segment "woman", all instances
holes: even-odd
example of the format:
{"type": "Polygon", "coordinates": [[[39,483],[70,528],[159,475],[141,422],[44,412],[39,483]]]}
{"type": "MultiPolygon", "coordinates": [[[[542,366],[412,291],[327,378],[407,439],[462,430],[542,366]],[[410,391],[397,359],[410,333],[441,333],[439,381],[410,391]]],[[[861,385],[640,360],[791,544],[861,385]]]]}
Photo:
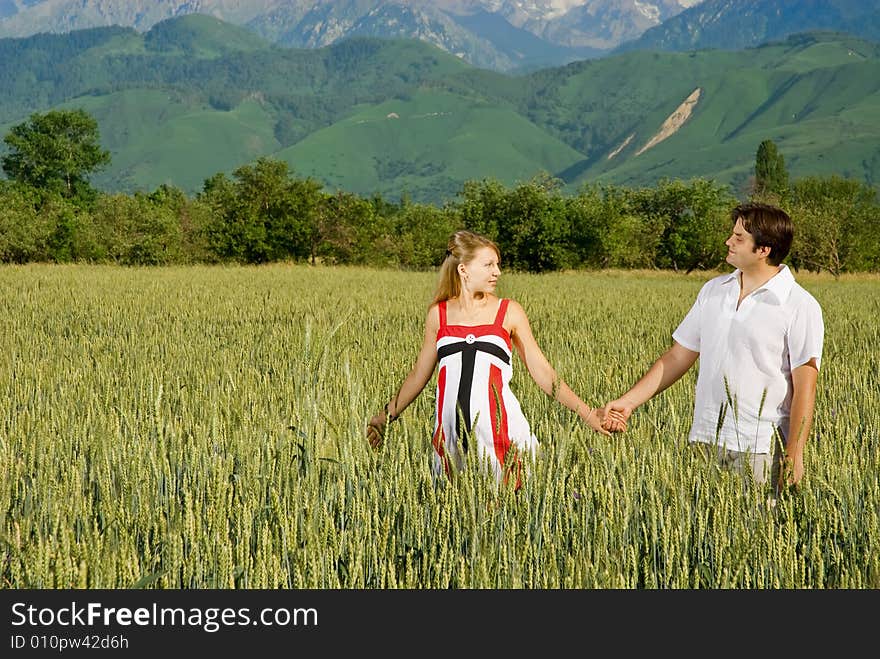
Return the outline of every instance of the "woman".
{"type": "Polygon", "coordinates": [[[445,473],[450,477],[464,466],[464,454],[476,445],[480,460],[488,459],[498,479],[507,479],[507,474],[514,470],[519,485],[522,466],[517,454],[534,455],[538,443],[509,385],[512,374],[512,348],[516,348],[530,375],[542,390],[576,413],[596,432],[609,435],[603,427],[604,412],[583,402],[557,375],[537,344],[523,308],[515,301],[496,297],[495,292],[500,271],[498,247],[488,238],[463,230],[452,234],[440,273],[437,291],[426,317],[424,341],[416,362],[394,398],[384,406],[384,411],[372,417],[367,427],[367,437],[373,449],[381,446],[387,423],[394,421],[423,390],[438,365],[435,430],[433,438],[435,474],[445,473]]]}

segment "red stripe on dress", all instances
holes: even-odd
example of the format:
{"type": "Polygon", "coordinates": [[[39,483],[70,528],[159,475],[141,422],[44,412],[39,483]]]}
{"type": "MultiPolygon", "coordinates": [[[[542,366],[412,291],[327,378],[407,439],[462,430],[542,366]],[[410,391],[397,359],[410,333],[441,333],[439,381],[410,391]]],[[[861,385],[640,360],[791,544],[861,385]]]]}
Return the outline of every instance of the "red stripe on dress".
{"type": "Polygon", "coordinates": [[[507,414],[502,395],[503,389],[502,374],[500,369],[492,363],[490,367],[489,382],[489,406],[495,454],[500,464],[504,464],[505,456],[510,445],[507,414]]]}
{"type": "Polygon", "coordinates": [[[507,308],[509,303],[509,299],[504,298],[506,299],[502,299],[494,322],[495,325],[503,327],[503,321],[506,314],[507,308]]]}
{"type": "Polygon", "coordinates": [[[446,367],[441,367],[438,373],[437,418],[437,426],[432,441],[433,446],[443,465],[447,477],[451,478],[451,470],[448,458],[445,453],[445,444],[446,440],[443,428],[443,419],[442,415],[446,384],[446,367]]]}
{"type": "Polygon", "coordinates": [[[504,483],[507,483],[510,472],[515,470],[516,476],[516,482],[515,489],[519,489],[521,485],[520,463],[518,454],[514,458],[514,465],[506,465],[505,460],[511,444],[508,429],[508,417],[503,398],[503,385],[501,369],[494,365],[490,365],[488,392],[494,450],[504,475],[504,483]]]}

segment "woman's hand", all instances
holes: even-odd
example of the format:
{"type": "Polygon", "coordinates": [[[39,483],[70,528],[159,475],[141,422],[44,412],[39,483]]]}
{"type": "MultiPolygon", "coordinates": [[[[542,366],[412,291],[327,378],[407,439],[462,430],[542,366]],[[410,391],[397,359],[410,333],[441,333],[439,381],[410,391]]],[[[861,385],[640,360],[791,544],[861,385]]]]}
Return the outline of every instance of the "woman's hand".
{"type": "Polygon", "coordinates": [[[374,449],[380,448],[383,442],[387,421],[385,413],[383,412],[373,416],[368,423],[366,430],[366,436],[370,446],[374,449]]]}

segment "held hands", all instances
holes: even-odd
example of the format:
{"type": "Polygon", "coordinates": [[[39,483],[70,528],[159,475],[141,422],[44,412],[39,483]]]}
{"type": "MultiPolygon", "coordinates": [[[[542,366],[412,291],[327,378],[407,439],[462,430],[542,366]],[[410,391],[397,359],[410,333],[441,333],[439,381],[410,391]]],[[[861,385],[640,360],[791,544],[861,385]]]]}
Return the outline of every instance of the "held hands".
{"type": "Polygon", "coordinates": [[[632,414],[636,406],[631,400],[621,397],[606,404],[602,411],[603,413],[603,419],[602,428],[611,432],[622,432],[626,430],[627,426],[627,421],[632,414]]]}
{"type": "Polygon", "coordinates": [[[595,431],[606,436],[612,436],[608,429],[609,418],[614,418],[615,423],[615,427],[621,427],[624,431],[626,428],[626,420],[618,416],[616,412],[612,413],[611,417],[607,414],[605,409],[597,407],[598,408],[591,408],[588,412],[579,414],[586,424],[595,431]]]}

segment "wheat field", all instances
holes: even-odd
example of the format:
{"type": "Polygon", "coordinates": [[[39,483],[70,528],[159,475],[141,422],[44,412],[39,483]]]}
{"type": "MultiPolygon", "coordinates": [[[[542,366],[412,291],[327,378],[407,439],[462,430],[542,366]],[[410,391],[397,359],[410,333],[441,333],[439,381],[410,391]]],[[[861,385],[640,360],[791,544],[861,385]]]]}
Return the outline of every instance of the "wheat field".
{"type": "MultiPolygon", "coordinates": [[[[429,467],[434,381],[390,430],[384,448],[374,453],[364,438],[364,424],[393,394],[416,358],[436,274],[278,264],[258,267],[123,268],[107,266],[8,266],[0,269],[0,416],[0,588],[318,588],[426,588],[880,588],[880,363],[880,278],[795,274],[824,307],[826,336],[813,433],[805,453],[807,475],[800,490],[768,505],[765,492],[744,486],[738,476],[700,464],[685,443],[693,404],[694,371],[636,412],[627,433],[609,438],[590,432],[571,412],[544,396],[515,357],[513,387],[541,443],[541,452],[521,490],[500,487],[475,463],[452,483],[434,484],[429,467]]],[[[674,329],[711,273],[607,272],[502,275],[499,293],[524,305],[541,348],[564,380],[587,402],[600,404],[624,391],[669,344],[674,329]]]]}

